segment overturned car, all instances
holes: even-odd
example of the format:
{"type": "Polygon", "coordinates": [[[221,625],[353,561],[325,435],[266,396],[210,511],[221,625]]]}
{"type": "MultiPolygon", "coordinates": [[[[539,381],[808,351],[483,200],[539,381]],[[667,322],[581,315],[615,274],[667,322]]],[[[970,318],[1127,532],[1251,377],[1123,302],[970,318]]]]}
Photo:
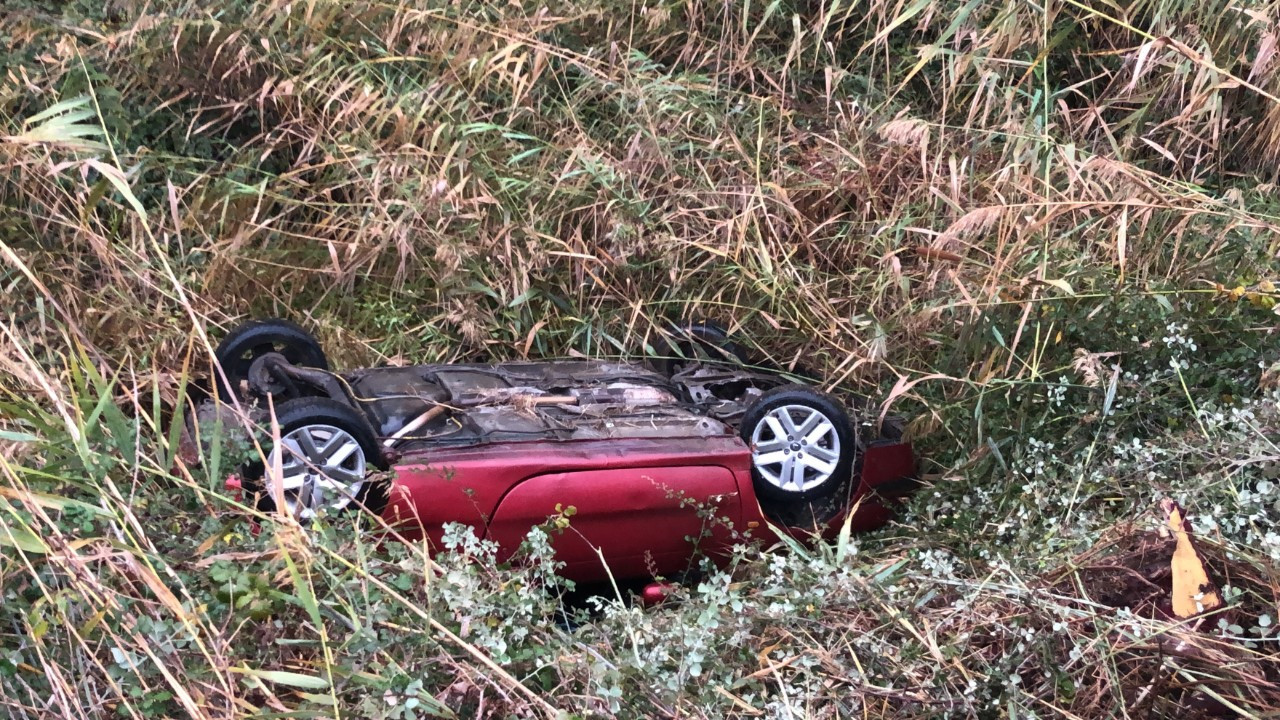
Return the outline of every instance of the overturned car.
{"type": "Polygon", "coordinates": [[[532,527],[558,515],[573,515],[568,528],[552,540],[565,575],[576,580],[677,575],[687,569],[697,550],[714,557],[743,539],[828,531],[846,523],[860,531],[886,523],[894,499],[909,489],[915,468],[912,451],[890,424],[875,438],[870,421],[855,418],[833,397],[788,379],[783,372],[751,367],[742,351],[720,327],[704,323],[672,328],[657,358],[642,362],[575,360],[382,367],[333,372],[319,343],[301,327],[282,319],[247,322],[226,336],[216,350],[216,381],[205,408],[235,407],[260,426],[276,428],[263,447],[266,456],[241,468],[239,483],[260,510],[285,512],[305,522],[321,514],[361,509],[376,515],[400,537],[438,541],[446,523],[466,523],[509,555],[532,527]]]}

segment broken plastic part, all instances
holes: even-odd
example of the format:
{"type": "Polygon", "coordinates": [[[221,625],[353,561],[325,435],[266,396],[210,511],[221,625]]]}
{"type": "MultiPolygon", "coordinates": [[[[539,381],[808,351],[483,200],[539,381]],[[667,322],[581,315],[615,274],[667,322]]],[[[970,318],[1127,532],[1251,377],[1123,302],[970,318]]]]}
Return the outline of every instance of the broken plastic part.
{"type": "Polygon", "coordinates": [[[1203,562],[1195,548],[1183,509],[1174,501],[1166,499],[1161,502],[1161,507],[1166,516],[1168,526],[1178,543],[1171,559],[1172,581],[1171,597],[1173,613],[1180,618],[1188,618],[1220,607],[1223,603],[1214,585],[1210,580],[1203,562]]]}

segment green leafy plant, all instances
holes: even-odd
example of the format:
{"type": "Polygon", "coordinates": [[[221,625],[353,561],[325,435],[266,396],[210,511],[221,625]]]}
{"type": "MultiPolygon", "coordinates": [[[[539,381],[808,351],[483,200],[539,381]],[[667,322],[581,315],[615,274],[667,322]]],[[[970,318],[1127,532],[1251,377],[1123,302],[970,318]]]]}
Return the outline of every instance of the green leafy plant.
{"type": "MultiPolygon", "coordinates": [[[[60,2],[9,1],[0,20],[0,516],[0,713],[6,717],[451,717],[903,717],[1183,715],[1200,710],[1261,717],[1278,705],[1274,592],[1277,556],[1276,303],[1280,76],[1273,2],[1000,3],[993,0],[785,3],[469,3],[60,2]],[[703,563],[660,609],[630,604],[623,586],[585,602],[555,575],[554,538],[577,517],[565,507],[501,566],[485,538],[454,527],[442,549],[374,540],[368,522],[334,515],[302,528],[237,503],[222,483],[263,444],[240,424],[198,417],[195,452],[180,443],[192,380],[209,376],[211,345],[242,315],[304,317],[340,365],[587,355],[640,357],[670,319],[718,318],[763,362],[813,372],[862,407],[868,433],[882,414],[906,414],[925,486],[886,531],[824,543],[741,548],[721,569],[703,563]],[[1161,541],[1152,509],[1166,495],[1186,506],[1228,607],[1192,630],[1159,614],[1161,541]]],[[[706,529],[722,520],[712,507],[699,507],[706,529]]]]}

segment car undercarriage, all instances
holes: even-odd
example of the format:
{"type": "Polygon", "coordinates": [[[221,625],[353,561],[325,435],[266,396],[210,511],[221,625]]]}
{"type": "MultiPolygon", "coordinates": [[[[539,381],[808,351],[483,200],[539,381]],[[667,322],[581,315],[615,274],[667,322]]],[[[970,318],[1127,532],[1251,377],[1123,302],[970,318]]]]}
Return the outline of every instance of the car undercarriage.
{"type": "Polygon", "coordinates": [[[786,383],[778,378],[741,370],[697,366],[670,378],[637,363],[579,360],[574,361],[513,363],[498,365],[427,365],[354,371],[345,377],[352,399],[366,411],[380,436],[398,438],[397,449],[407,453],[417,448],[550,439],[569,440],[645,437],[701,437],[735,434],[747,405],[766,390],[786,383]],[[406,426],[439,406],[448,408],[407,433],[406,426]]]}

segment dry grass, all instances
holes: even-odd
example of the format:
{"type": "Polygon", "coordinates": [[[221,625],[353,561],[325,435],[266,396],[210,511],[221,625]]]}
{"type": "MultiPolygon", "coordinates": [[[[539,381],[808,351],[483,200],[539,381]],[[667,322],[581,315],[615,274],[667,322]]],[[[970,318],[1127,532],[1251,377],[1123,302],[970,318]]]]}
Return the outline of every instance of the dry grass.
{"type": "MultiPolygon", "coordinates": [[[[444,612],[378,575],[361,548],[315,544],[274,528],[245,565],[264,568],[263,602],[282,622],[215,612],[200,579],[211,556],[236,559],[238,525],[215,466],[186,467],[165,428],[186,380],[207,370],[210,342],[243,315],[282,314],[305,322],[343,365],[398,360],[636,354],[664,318],[720,318],[771,361],[817,369],[834,385],[909,413],[933,483],[948,498],[997,487],[991,508],[1013,515],[1026,437],[1053,438],[1082,458],[1060,507],[1036,517],[1048,530],[996,584],[985,583],[983,538],[1001,518],[939,520],[923,499],[906,526],[868,543],[868,566],[946,548],[966,558],[967,570],[910,598],[891,594],[848,626],[923,654],[876,659],[886,679],[857,681],[850,669],[877,652],[816,630],[832,687],[866,700],[858,711],[883,716],[997,713],[1090,717],[1212,711],[1214,701],[1255,716],[1277,697],[1274,643],[1254,650],[1153,624],[1127,634],[1102,626],[1123,620],[1067,578],[1117,519],[1143,517],[1152,492],[1199,487],[1181,477],[1085,483],[1118,440],[1210,435],[1198,411],[1255,393],[1259,361],[1274,364],[1274,288],[1280,219],[1273,186],[1280,148],[1276,2],[839,2],[619,4],[579,1],[539,10],[492,2],[227,3],[218,9],[170,0],[48,4],[18,0],[0,11],[0,289],[0,487],[5,493],[0,582],[5,598],[3,698],[12,717],[226,716],[269,711],[366,716],[374,710],[349,704],[363,686],[381,697],[405,674],[434,678],[425,691],[477,714],[549,714],[551,704],[586,713],[749,716],[790,683],[767,664],[740,668],[750,691],[646,693],[636,678],[618,680],[635,703],[611,711],[592,664],[590,641],[546,639],[564,651],[551,675],[513,662],[510,676],[444,612]],[[1017,641],[997,628],[1020,626],[1048,636],[1035,667],[1062,667],[1083,691],[1017,688],[996,676],[1017,641]],[[374,594],[385,595],[391,623],[418,643],[372,650],[367,669],[335,661],[374,594]],[[1191,323],[1202,351],[1190,368],[1167,368],[1167,323],[1191,323]],[[252,682],[259,667],[299,672],[325,685],[252,682]],[[1112,363],[1164,371],[1159,384],[1112,373],[1112,363]],[[1066,406],[1035,399],[1079,372],[1066,406]],[[1158,636],[1167,630],[1199,653],[1182,664],[1158,636]],[[1058,663],[1083,636],[1094,664],[1058,663]],[[995,689],[985,701],[965,699],[968,680],[995,689]],[[1135,401],[1108,421],[1115,396],[1135,401]]],[[[1250,613],[1269,602],[1275,566],[1237,547],[1230,565],[1246,569],[1250,613]]],[[[824,609],[836,627],[863,587],[848,585],[824,609]]],[[[1210,508],[1235,482],[1225,469],[1197,496],[1210,508]]],[[[816,700],[804,712],[844,714],[851,706],[816,700]]],[[[751,647],[808,645],[767,635],[762,628],[751,647]]]]}

